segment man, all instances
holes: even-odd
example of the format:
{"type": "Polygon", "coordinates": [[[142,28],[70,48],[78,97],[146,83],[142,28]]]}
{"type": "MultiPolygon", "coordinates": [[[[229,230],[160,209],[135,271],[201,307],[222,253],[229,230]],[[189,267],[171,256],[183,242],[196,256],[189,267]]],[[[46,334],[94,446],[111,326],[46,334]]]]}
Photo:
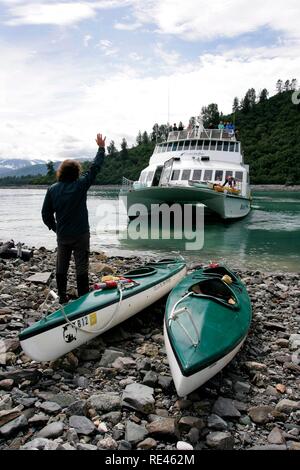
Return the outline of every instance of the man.
{"type": "Polygon", "coordinates": [[[88,172],[80,176],[81,167],[80,163],[74,160],[65,160],[60,166],[57,172],[57,183],[53,184],[48,190],[45,197],[42,209],[42,218],[44,223],[57,234],[57,245],[56,279],[58,292],[61,304],[68,302],[67,291],[67,275],[71,256],[73,251],[76,266],[77,288],[79,297],[89,292],[89,279],[88,275],[89,261],[89,244],[90,238],[88,217],[88,213],[86,204],[87,196],[87,191],[94,182],[103,162],[105,154],[105,144],[106,136],[103,140],[102,134],[97,134],[96,142],[99,147],[97,154],[88,172]]]}

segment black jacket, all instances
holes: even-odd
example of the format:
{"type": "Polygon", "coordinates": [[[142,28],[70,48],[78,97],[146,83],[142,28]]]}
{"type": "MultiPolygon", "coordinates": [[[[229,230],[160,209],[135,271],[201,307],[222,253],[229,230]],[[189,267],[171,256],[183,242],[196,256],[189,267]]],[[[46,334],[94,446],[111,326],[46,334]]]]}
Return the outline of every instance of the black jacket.
{"type": "Polygon", "coordinates": [[[88,212],[86,203],[87,197],[87,192],[91,185],[95,182],[96,176],[102,165],[105,153],[105,148],[99,148],[96,156],[88,172],[83,175],[77,180],[73,182],[58,182],[54,184],[47,190],[42,209],[42,218],[44,223],[48,226],[49,230],[56,232],[58,238],[71,237],[75,237],[83,234],[89,232],[88,212]]]}

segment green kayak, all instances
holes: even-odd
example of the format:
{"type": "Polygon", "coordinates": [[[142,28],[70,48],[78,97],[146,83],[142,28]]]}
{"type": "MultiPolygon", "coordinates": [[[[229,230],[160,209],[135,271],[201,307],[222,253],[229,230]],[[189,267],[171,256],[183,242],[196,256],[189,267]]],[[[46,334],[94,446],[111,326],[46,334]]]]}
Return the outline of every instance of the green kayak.
{"type": "Polygon", "coordinates": [[[221,370],[238,352],[247,336],[251,320],[251,304],[245,286],[237,275],[223,265],[213,264],[200,269],[185,277],[172,291],[167,301],[164,325],[164,332],[166,348],[171,371],[177,392],[179,396],[185,396],[200,386],[221,370]]]}

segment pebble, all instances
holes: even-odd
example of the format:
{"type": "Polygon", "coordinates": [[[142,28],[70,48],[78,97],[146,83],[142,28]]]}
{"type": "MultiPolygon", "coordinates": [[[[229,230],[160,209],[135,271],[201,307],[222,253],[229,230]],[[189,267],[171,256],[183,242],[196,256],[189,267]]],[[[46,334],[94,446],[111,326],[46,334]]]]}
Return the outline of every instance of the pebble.
{"type": "MultiPolygon", "coordinates": [[[[38,306],[45,297],[43,284],[33,284],[26,281],[30,275],[51,272],[55,267],[55,253],[46,249],[35,249],[33,259],[25,263],[19,260],[0,260],[1,279],[0,284],[0,449],[107,450],[188,450],[217,449],[300,450],[300,386],[299,373],[300,275],[296,273],[268,273],[250,270],[242,272],[253,306],[253,319],[248,337],[238,356],[219,374],[187,397],[180,398],[176,395],[163,344],[163,323],[164,301],[159,302],[138,315],[58,360],[47,363],[34,362],[22,352],[18,338],[18,331],[41,318],[38,306]]],[[[125,272],[145,261],[137,258],[108,257],[102,253],[91,253],[91,264],[102,263],[113,272],[125,272]]],[[[69,274],[69,292],[75,291],[76,281],[73,262],[69,274]]],[[[91,270],[91,284],[100,280],[96,270],[91,270]]]]}

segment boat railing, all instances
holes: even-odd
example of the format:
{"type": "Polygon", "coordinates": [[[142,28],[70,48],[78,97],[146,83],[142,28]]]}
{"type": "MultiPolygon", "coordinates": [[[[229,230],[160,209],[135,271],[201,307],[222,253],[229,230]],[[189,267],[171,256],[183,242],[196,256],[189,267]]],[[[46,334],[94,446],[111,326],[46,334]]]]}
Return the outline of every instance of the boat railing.
{"type": "Polygon", "coordinates": [[[171,131],[168,135],[167,142],[171,141],[191,139],[211,139],[220,140],[237,141],[234,131],[229,130],[225,129],[206,129],[202,130],[196,128],[189,130],[188,129],[181,131],[171,131]]]}
{"type": "Polygon", "coordinates": [[[127,178],[123,176],[122,181],[122,188],[131,188],[133,186],[134,182],[134,181],[127,178]]]}

